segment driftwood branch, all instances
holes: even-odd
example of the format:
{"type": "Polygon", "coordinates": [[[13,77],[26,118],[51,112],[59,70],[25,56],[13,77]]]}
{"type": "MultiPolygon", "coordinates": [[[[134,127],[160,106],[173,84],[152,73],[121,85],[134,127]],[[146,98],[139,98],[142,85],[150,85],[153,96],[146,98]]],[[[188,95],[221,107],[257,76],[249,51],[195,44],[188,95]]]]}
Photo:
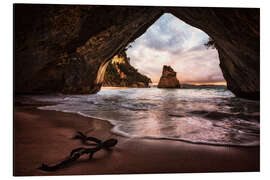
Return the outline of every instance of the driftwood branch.
{"type": "Polygon", "coordinates": [[[92,145],[96,146],[92,148],[88,148],[80,147],[72,150],[70,154],[66,159],[55,165],[51,166],[48,165],[44,163],[42,163],[41,167],[38,168],[42,170],[45,171],[55,171],[59,169],[64,167],[72,162],[76,161],[78,159],[83,155],[85,154],[89,154],[89,159],[92,159],[94,154],[102,149],[109,149],[117,144],[117,139],[110,139],[103,142],[100,140],[94,137],[88,137],[81,132],[77,132],[77,135],[73,138],[76,139],[80,139],[84,144],[88,145],[92,145]],[[89,144],[88,142],[94,142],[93,144],[89,144]]]}

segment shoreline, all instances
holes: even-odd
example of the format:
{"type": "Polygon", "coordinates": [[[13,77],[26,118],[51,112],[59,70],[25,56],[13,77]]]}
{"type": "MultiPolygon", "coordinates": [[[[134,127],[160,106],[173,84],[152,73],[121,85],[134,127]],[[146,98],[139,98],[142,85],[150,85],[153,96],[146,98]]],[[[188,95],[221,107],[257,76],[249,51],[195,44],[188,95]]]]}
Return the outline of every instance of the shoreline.
{"type": "MultiPolygon", "coordinates": [[[[240,144],[232,143],[205,142],[201,141],[194,141],[186,139],[176,138],[164,136],[150,136],[152,135],[146,136],[139,136],[133,135],[133,136],[128,133],[119,130],[119,126],[114,120],[103,118],[97,117],[79,112],[70,111],[66,110],[46,109],[46,106],[55,105],[59,104],[59,102],[54,102],[40,101],[35,99],[29,98],[33,102],[41,105],[37,107],[40,110],[49,110],[59,112],[75,114],[82,116],[87,118],[94,119],[101,121],[105,121],[111,125],[112,126],[110,130],[111,132],[117,136],[119,136],[129,138],[145,139],[156,140],[178,141],[194,144],[198,144],[216,146],[237,147],[247,147],[245,148],[252,147],[256,147],[260,146],[260,142],[258,141],[251,143],[240,144]],[[45,107],[45,109],[42,108],[45,107]]],[[[113,89],[118,90],[122,88],[125,89],[129,88],[127,87],[106,87],[103,89],[115,90],[113,89]]],[[[27,98],[28,100],[28,97],[24,97],[27,98]]],[[[246,100],[249,101],[251,100],[246,100]]]]}
{"type": "Polygon", "coordinates": [[[102,174],[167,173],[216,172],[240,172],[259,171],[260,154],[259,156],[260,147],[240,147],[218,146],[199,144],[193,144],[180,141],[164,140],[155,140],[136,138],[129,138],[116,135],[111,132],[112,125],[107,121],[94,118],[86,117],[77,114],[46,110],[40,110],[36,108],[42,105],[49,105],[48,103],[40,102],[35,102],[15,97],[14,116],[14,175],[19,176],[46,175],[79,175],[102,174]],[[108,152],[102,151],[98,152],[94,155],[94,159],[89,161],[87,156],[84,156],[70,166],[54,172],[46,172],[36,169],[44,162],[50,164],[56,163],[62,160],[69,154],[72,149],[83,146],[80,141],[71,139],[77,131],[81,131],[85,133],[89,136],[93,136],[105,140],[111,138],[118,138],[118,143],[112,151],[108,152]]]}

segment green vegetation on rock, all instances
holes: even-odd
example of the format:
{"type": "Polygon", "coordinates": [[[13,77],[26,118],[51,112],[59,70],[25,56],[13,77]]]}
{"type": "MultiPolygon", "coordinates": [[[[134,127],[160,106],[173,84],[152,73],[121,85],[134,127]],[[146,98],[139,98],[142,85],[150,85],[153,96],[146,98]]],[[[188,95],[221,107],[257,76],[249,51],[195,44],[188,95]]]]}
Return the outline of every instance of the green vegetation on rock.
{"type": "Polygon", "coordinates": [[[114,57],[108,65],[106,71],[104,79],[103,86],[124,87],[149,87],[149,83],[151,83],[151,79],[144,75],[138,72],[134,67],[130,65],[129,60],[129,59],[124,51],[114,57]]]}

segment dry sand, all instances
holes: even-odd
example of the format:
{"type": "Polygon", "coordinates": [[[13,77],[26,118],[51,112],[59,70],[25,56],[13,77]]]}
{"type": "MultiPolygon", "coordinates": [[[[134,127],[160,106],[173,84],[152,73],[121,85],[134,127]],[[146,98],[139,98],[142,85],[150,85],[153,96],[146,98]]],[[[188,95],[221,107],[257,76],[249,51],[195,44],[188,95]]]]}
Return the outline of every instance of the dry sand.
{"type": "Polygon", "coordinates": [[[92,174],[155,173],[175,173],[198,172],[228,172],[251,171],[259,171],[259,157],[260,147],[234,147],[216,146],[192,144],[178,141],[160,140],[151,140],[128,138],[117,136],[109,132],[112,126],[107,122],[74,114],[52,111],[39,110],[35,108],[45,103],[38,103],[23,99],[18,100],[17,96],[14,111],[14,175],[19,176],[46,175],[88,175],[92,174]],[[88,156],[83,157],[69,166],[54,172],[45,172],[38,169],[42,162],[53,164],[62,160],[69,154],[72,149],[79,147],[84,147],[79,140],[71,139],[77,131],[81,131],[89,135],[105,140],[114,137],[120,141],[111,152],[101,151],[95,154],[93,160],[88,160],[88,156]]]}

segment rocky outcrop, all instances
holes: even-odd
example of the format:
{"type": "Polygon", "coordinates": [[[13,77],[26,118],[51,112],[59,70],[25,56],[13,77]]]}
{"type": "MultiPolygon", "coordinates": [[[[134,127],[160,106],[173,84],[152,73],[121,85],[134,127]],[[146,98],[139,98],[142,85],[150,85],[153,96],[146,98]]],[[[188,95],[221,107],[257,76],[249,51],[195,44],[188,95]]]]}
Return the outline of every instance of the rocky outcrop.
{"type": "Polygon", "coordinates": [[[151,79],[144,75],[138,72],[134,67],[130,65],[130,60],[127,56],[125,52],[121,52],[112,59],[108,65],[107,68],[106,72],[104,77],[103,86],[118,87],[129,87],[142,88],[149,87],[149,83],[151,83],[151,79]]]}
{"type": "Polygon", "coordinates": [[[14,4],[14,67],[15,93],[48,93],[52,92],[75,93],[95,93],[100,89],[108,62],[113,57],[124,49],[127,45],[145,32],[149,26],[155,22],[162,14],[166,12],[171,13],[185,22],[202,30],[208,34],[214,41],[219,54],[220,66],[229,89],[237,96],[252,99],[258,99],[260,90],[260,13],[259,9],[239,8],[204,8],[158,7],[107,6],[69,5],[52,5],[14,4]]]}
{"type": "Polygon", "coordinates": [[[15,74],[15,93],[52,93],[57,92],[82,94],[87,93],[94,93],[99,92],[108,63],[113,57],[124,49],[130,41],[132,41],[145,32],[146,30],[161,14],[160,10],[155,8],[143,7],[105,6],[62,5],[15,4],[14,10],[15,30],[14,34],[15,46],[14,52],[15,74]]]}
{"type": "Polygon", "coordinates": [[[163,68],[162,75],[159,82],[157,87],[160,88],[179,88],[181,87],[179,81],[176,76],[177,73],[169,66],[164,65],[163,68]]]}
{"type": "Polygon", "coordinates": [[[227,88],[233,92],[236,96],[249,99],[259,99],[260,91],[260,10],[257,8],[181,8],[181,11],[176,8],[169,11],[177,17],[191,25],[200,29],[207,33],[215,42],[215,46],[219,54],[220,66],[224,77],[227,83],[227,88]]]}

